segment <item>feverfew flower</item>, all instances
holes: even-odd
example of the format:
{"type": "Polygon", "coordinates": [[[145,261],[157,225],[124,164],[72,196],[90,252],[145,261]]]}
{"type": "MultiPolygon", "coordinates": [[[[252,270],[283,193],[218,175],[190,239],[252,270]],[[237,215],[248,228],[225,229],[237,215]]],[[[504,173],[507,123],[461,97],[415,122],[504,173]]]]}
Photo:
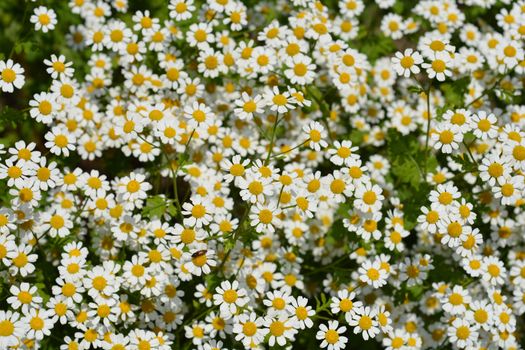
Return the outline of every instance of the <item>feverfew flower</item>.
{"type": "Polygon", "coordinates": [[[327,326],[323,324],[320,325],[319,330],[316,335],[316,339],[322,340],[321,344],[321,348],[328,348],[328,350],[336,350],[345,348],[345,344],[348,342],[348,338],[340,335],[346,331],[346,326],[339,327],[339,323],[336,321],[329,321],[327,326]]]}
{"type": "Polygon", "coordinates": [[[10,58],[6,61],[0,60],[0,89],[4,92],[13,92],[14,88],[21,89],[25,82],[24,70],[19,64],[14,62],[10,58]]]}
{"type": "Polygon", "coordinates": [[[55,12],[53,9],[49,9],[44,6],[40,6],[34,9],[34,14],[30,18],[30,22],[35,24],[35,30],[40,31],[40,30],[45,33],[49,31],[54,29],[57,22],[57,17],[55,12]]]}

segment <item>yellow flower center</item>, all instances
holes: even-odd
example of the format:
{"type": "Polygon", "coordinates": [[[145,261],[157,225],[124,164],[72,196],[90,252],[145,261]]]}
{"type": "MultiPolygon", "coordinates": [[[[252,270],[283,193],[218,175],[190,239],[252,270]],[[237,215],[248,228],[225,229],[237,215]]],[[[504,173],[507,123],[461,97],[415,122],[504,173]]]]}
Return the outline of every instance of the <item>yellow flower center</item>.
{"type": "Polygon", "coordinates": [[[457,293],[452,293],[449,297],[449,301],[452,305],[457,306],[463,304],[463,298],[461,294],[457,293]]]}
{"type": "Polygon", "coordinates": [[[308,72],[307,67],[305,64],[301,63],[296,63],[294,67],[294,73],[298,76],[304,76],[308,72]]]}
{"type": "Polygon", "coordinates": [[[16,74],[14,70],[9,68],[6,68],[2,71],[1,76],[2,80],[6,82],[7,83],[12,83],[16,78],[16,74]]]}
{"type": "Polygon", "coordinates": [[[282,106],[286,105],[288,101],[286,97],[282,94],[278,94],[274,96],[272,100],[274,104],[278,106],[282,106]]]}
{"type": "Polygon", "coordinates": [[[256,103],[254,101],[250,100],[245,103],[243,107],[243,110],[248,113],[252,113],[256,111],[257,107],[256,103]]]}
{"type": "Polygon", "coordinates": [[[446,67],[446,65],[444,61],[439,59],[437,59],[432,62],[432,69],[437,73],[441,73],[445,71],[446,67]]]}
{"type": "Polygon", "coordinates": [[[134,265],[131,270],[131,273],[136,277],[140,277],[144,275],[145,269],[142,265],[134,265]]]}
{"type": "Polygon", "coordinates": [[[503,185],[502,184],[501,191],[502,195],[506,197],[512,196],[514,192],[514,187],[512,184],[508,183],[503,185]]]}
{"type": "Polygon", "coordinates": [[[253,322],[247,321],[249,322],[244,323],[243,328],[243,332],[245,335],[250,337],[256,334],[257,330],[257,325],[253,322]]]}
{"type": "Polygon", "coordinates": [[[126,186],[127,191],[131,193],[134,193],[140,190],[140,183],[136,180],[130,180],[126,186]]]}
{"type": "Polygon", "coordinates": [[[68,140],[66,136],[62,134],[58,134],[57,136],[56,134],[54,141],[57,147],[58,146],[59,148],[63,148],[67,147],[68,143],[68,140]]]}
{"type": "Polygon", "coordinates": [[[363,330],[367,330],[371,328],[372,326],[372,320],[369,316],[363,315],[360,319],[358,325],[359,323],[359,327],[363,330]]]}
{"type": "Polygon", "coordinates": [[[440,137],[439,139],[441,143],[446,144],[450,144],[453,142],[454,136],[453,132],[452,132],[449,130],[445,130],[440,133],[440,137]]]}
{"type": "Polygon", "coordinates": [[[330,329],[326,331],[325,336],[326,341],[330,344],[334,344],[338,342],[339,338],[339,334],[334,330],[330,329]]]}
{"type": "Polygon", "coordinates": [[[7,320],[3,320],[5,321],[0,321],[0,336],[5,337],[11,336],[14,332],[14,325],[11,321],[7,320]]]}
{"type": "Polygon", "coordinates": [[[375,281],[379,279],[380,275],[379,271],[378,270],[374,268],[370,268],[367,272],[367,275],[370,280],[375,281]]]}
{"type": "Polygon", "coordinates": [[[275,321],[270,324],[270,332],[272,336],[278,337],[283,335],[285,331],[285,327],[282,321],[275,321]]]}
{"type": "Polygon", "coordinates": [[[45,14],[40,14],[38,18],[39,22],[43,25],[48,25],[51,21],[51,20],[48,14],[43,13],[45,14]]]}
{"type": "Polygon", "coordinates": [[[410,56],[405,56],[400,60],[400,64],[403,68],[407,69],[413,66],[414,64],[414,59],[410,56]]]}
{"type": "Polygon", "coordinates": [[[106,287],[107,283],[107,282],[105,278],[101,276],[98,276],[94,278],[92,282],[94,288],[99,291],[103,290],[106,287]]]}
{"type": "Polygon", "coordinates": [[[76,292],[76,288],[74,284],[72,283],[65,283],[62,288],[62,294],[67,297],[72,297],[76,292]]]}
{"type": "Polygon", "coordinates": [[[368,205],[374,204],[376,202],[377,198],[377,196],[374,191],[366,191],[363,196],[363,202],[368,205]]]}
{"type": "Polygon", "coordinates": [[[17,296],[19,301],[24,304],[30,304],[33,298],[31,294],[32,293],[30,293],[26,291],[21,291],[17,296]]]}
{"type": "Polygon", "coordinates": [[[227,290],[225,290],[223,294],[223,298],[226,303],[233,303],[237,300],[238,296],[237,292],[235,290],[229,289],[227,290]]]}
{"type": "Polygon", "coordinates": [[[460,340],[464,340],[468,338],[470,334],[470,331],[468,327],[466,326],[459,326],[456,331],[456,335],[460,340]]]}
{"type": "Polygon", "coordinates": [[[55,229],[59,229],[63,227],[65,222],[62,216],[58,215],[53,215],[50,219],[50,225],[55,229]]]}
{"type": "Polygon", "coordinates": [[[523,146],[519,145],[513,148],[513,156],[516,160],[521,161],[525,160],[525,147],[523,146]]]}
{"type": "Polygon", "coordinates": [[[192,216],[196,218],[202,218],[206,213],[206,209],[203,205],[199,204],[195,204],[197,205],[194,205],[191,212],[192,212],[192,216]]]}
{"type": "Polygon", "coordinates": [[[9,167],[7,171],[7,173],[9,177],[14,179],[18,178],[22,176],[22,171],[18,166],[12,165],[14,166],[9,167]]]}
{"type": "Polygon", "coordinates": [[[321,132],[320,132],[317,130],[314,129],[310,131],[309,136],[310,134],[310,139],[314,142],[319,142],[321,139],[321,132]]]}
{"type": "Polygon", "coordinates": [[[263,191],[263,186],[261,182],[257,181],[253,181],[249,184],[248,189],[251,194],[258,195],[262,193],[263,191]]]}
{"type": "Polygon", "coordinates": [[[24,253],[19,253],[12,261],[13,263],[16,267],[21,268],[25,266],[28,262],[28,258],[26,254],[24,253]]]}

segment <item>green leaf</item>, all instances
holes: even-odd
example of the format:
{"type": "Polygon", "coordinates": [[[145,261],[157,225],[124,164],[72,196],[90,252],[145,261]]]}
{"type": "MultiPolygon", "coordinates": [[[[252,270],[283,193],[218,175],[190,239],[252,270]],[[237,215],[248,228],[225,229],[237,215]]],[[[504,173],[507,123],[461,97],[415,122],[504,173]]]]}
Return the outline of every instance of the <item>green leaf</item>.
{"type": "Polygon", "coordinates": [[[353,129],[350,134],[349,137],[353,144],[359,145],[362,144],[365,133],[359,130],[355,129],[353,129]]]}
{"type": "Polygon", "coordinates": [[[478,170],[477,169],[477,164],[472,162],[468,156],[464,153],[463,155],[452,155],[451,158],[462,166],[462,171],[470,172],[478,170]]]}
{"type": "Polygon", "coordinates": [[[359,43],[352,43],[352,46],[357,49],[363,53],[368,57],[371,62],[375,62],[378,58],[391,55],[396,51],[396,47],[392,39],[379,32],[377,33],[368,33],[364,34],[364,40],[359,43]]]}
{"type": "Polygon", "coordinates": [[[421,87],[416,85],[413,85],[408,87],[408,91],[414,93],[419,93],[417,94],[424,92],[424,91],[421,87]]]}
{"type": "Polygon", "coordinates": [[[396,1],[393,7],[392,8],[396,14],[402,14],[404,9],[404,5],[402,1],[396,1]]]}
{"type": "Polygon", "coordinates": [[[325,293],[321,293],[321,301],[323,305],[326,304],[327,300],[325,293]]]}
{"type": "Polygon", "coordinates": [[[499,98],[504,102],[508,104],[510,104],[514,101],[515,97],[514,92],[515,91],[502,88],[498,88],[494,91],[496,91],[498,98],[499,98]]]}
{"type": "Polygon", "coordinates": [[[441,84],[441,89],[445,96],[445,99],[448,105],[455,107],[464,106],[464,97],[468,92],[468,88],[471,80],[469,76],[464,77],[454,81],[441,84]]]}
{"type": "Polygon", "coordinates": [[[142,211],[142,215],[147,218],[162,217],[167,209],[167,201],[164,195],[158,195],[151,197],[147,198],[146,203],[142,211]]]}
{"type": "Polygon", "coordinates": [[[166,211],[170,216],[175,217],[177,214],[177,209],[171,202],[166,209],[166,211]]]}
{"type": "Polygon", "coordinates": [[[411,298],[409,299],[414,300],[420,300],[420,299],[424,292],[424,288],[420,285],[415,285],[417,286],[409,287],[408,289],[408,293],[409,291],[411,298]]]}
{"type": "Polygon", "coordinates": [[[388,153],[391,160],[392,168],[392,172],[396,177],[396,182],[401,183],[408,184],[415,189],[417,189],[424,175],[419,164],[423,164],[425,156],[415,136],[411,135],[404,136],[392,129],[388,133],[388,153]]]}
{"type": "Polygon", "coordinates": [[[36,288],[37,286],[38,293],[42,298],[45,304],[50,298],[50,296],[46,291],[46,285],[43,283],[36,283],[36,288]]]}
{"type": "Polygon", "coordinates": [[[321,302],[317,296],[317,295],[313,298],[315,298],[316,304],[316,310],[318,310],[321,306],[321,302]]]}
{"type": "Polygon", "coordinates": [[[394,174],[398,177],[400,182],[410,184],[413,188],[418,188],[421,181],[421,172],[418,164],[412,156],[406,157],[399,157],[392,165],[392,170],[394,174]]]}
{"type": "MultiPolygon", "coordinates": [[[[14,128],[19,124],[23,124],[21,122],[26,120],[26,113],[15,108],[13,108],[8,106],[4,106],[0,108],[0,132],[14,128]]],[[[3,138],[9,136],[5,133],[0,140],[1,142],[7,145],[8,141],[3,138]]]]}

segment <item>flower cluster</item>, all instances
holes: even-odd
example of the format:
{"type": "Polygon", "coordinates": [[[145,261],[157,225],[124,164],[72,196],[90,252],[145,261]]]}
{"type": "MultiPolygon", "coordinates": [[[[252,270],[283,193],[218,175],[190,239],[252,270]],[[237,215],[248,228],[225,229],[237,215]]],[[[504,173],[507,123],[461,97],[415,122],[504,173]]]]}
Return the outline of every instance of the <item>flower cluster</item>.
{"type": "MultiPolygon", "coordinates": [[[[339,350],[368,341],[386,349],[410,350],[449,347],[456,349],[518,349],[524,330],[521,317],[525,311],[525,198],[525,102],[521,96],[524,80],[525,1],[468,0],[412,1],[374,0],[313,1],[163,0],[160,10],[137,10],[125,0],[73,0],[60,10],[27,2],[25,21],[44,37],[61,27],[61,11],[68,11],[78,20],[63,34],[66,46],[78,54],[74,60],[59,51],[41,59],[49,79],[44,90],[32,92],[23,112],[26,122],[46,129],[42,135],[0,146],[0,264],[2,307],[0,314],[0,349],[6,349],[222,349],[262,349],[270,347],[339,350]]],[[[27,67],[12,54],[0,63],[0,89],[5,95],[25,89],[27,67]]]]}

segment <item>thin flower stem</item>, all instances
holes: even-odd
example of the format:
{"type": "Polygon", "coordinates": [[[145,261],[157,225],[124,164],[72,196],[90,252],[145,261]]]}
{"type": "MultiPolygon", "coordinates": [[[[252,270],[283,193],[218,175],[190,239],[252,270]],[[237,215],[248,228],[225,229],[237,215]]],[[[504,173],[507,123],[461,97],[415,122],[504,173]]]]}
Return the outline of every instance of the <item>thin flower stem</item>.
{"type": "Polygon", "coordinates": [[[280,156],[288,153],[298,148],[299,148],[304,145],[310,141],[310,138],[309,138],[303,142],[302,143],[297,145],[292,148],[274,155],[270,158],[276,158],[280,156]]]}
{"type": "Polygon", "coordinates": [[[316,102],[319,106],[321,110],[322,114],[322,119],[327,129],[330,140],[333,141],[332,131],[331,130],[330,125],[328,121],[328,117],[330,113],[329,109],[325,103],[318,98],[317,97],[307,86],[306,88],[309,94],[316,102]]]}
{"type": "Polygon", "coordinates": [[[469,145],[467,145],[465,141],[462,141],[462,143],[466,149],[472,161],[478,165],[478,163],[476,159],[474,157],[470,149],[469,145]]]}
{"type": "MultiPolygon", "coordinates": [[[[237,228],[232,234],[232,239],[234,243],[237,239],[238,234],[239,232],[242,228],[242,226],[247,218],[252,206],[251,202],[250,204],[246,209],[237,228]]],[[[223,268],[225,263],[229,257],[233,248],[232,248],[227,251],[218,268],[219,271],[222,271],[223,268]]]]}
{"type": "Polygon", "coordinates": [[[177,217],[182,220],[182,210],[180,202],[178,196],[178,191],[177,182],[176,180],[177,176],[175,170],[174,170],[172,165],[172,161],[166,152],[161,147],[161,152],[165,157],[172,177],[173,189],[174,201],[177,211],[177,217]]]}
{"type": "Polygon", "coordinates": [[[282,194],[285,186],[283,185],[282,185],[280,190],[278,198],[277,206],[278,208],[281,201],[282,194]]]}
{"type": "Polygon", "coordinates": [[[256,127],[264,138],[268,140],[268,137],[264,131],[258,124],[254,122],[253,125],[257,126],[256,127]]]}
{"type": "Polygon", "coordinates": [[[179,197],[177,179],[179,170],[183,167],[185,163],[188,156],[189,150],[189,146],[195,133],[195,129],[193,129],[187,142],[186,142],[184,151],[181,156],[178,157],[177,166],[174,170],[172,164],[172,159],[169,157],[167,152],[161,147],[160,148],[161,152],[165,157],[172,176],[172,182],[174,198],[173,203],[174,201],[177,211],[177,217],[182,221],[182,208],[179,197]]]}
{"type": "Polygon", "coordinates": [[[79,217],[83,211],[89,199],[85,198],[82,203],[80,208],[81,209],[77,211],[72,221],[73,221],[74,224],[79,217]]]}
{"type": "Polygon", "coordinates": [[[423,166],[423,175],[425,182],[426,180],[427,168],[428,159],[429,147],[429,143],[431,124],[432,115],[431,114],[430,103],[430,99],[431,85],[429,85],[429,86],[425,93],[426,93],[427,116],[426,134],[425,141],[424,163],[423,166]]]}
{"type": "MultiPolygon", "coordinates": [[[[14,41],[13,45],[11,49],[8,57],[11,58],[14,53],[15,49],[19,43],[22,43],[32,32],[32,30],[27,30],[26,33],[23,38],[20,38],[20,31],[17,35],[17,37],[14,41]]],[[[29,1],[26,1],[26,4],[22,20],[22,25],[26,25],[25,24],[29,10],[29,1]]]]}
{"type": "MultiPolygon", "coordinates": [[[[160,147],[150,142],[143,137],[138,133],[137,132],[137,137],[146,143],[152,146],[153,147],[160,148],[160,147]]],[[[161,141],[160,144],[162,144],[161,141]]]]}
{"type": "MultiPolygon", "coordinates": [[[[271,156],[274,143],[277,127],[281,119],[279,119],[279,114],[277,114],[275,122],[272,129],[271,139],[267,155],[265,160],[263,164],[266,166],[269,163],[271,156]]],[[[235,245],[236,240],[237,241],[239,233],[240,233],[243,227],[244,223],[249,215],[249,213],[253,204],[251,202],[247,207],[241,219],[237,228],[232,234],[232,240],[235,245]]],[[[233,248],[230,248],[226,253],[219,266],[218,265],[218,270],[222,270],[222,269],[230,254],[233,248]]]]}
{"type": "Polygon", "coordinates": [[[488,94],[489,92],[494,90],[503,80],[503,79],[517,67],[517,65],[516,65],[511,68],[501,75],[501,77],[497,80],[488,88],[484,89],[482,93],[476,98],[470,102],[471,103],[466,104],[464,108],[467,108],[474,104],[480,100],[488,94]]]}
{"type": "Polygon", "coordinates": [[[272,153],[275,140],[275,136],[278,124],[280,123],[279,114],[277,114],[276,117],[276,119],[272,129],[272,133],[271,135],[269,149],[265,160],[264,163],[265,167],[269,163],[272,153]]]}

